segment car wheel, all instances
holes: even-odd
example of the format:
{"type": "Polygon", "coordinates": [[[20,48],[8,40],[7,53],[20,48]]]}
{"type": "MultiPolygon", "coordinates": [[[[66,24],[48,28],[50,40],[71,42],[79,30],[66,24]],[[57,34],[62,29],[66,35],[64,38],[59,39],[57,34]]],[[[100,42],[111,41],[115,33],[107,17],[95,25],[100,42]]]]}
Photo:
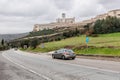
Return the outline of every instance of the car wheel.
{"type": "Polygon", "coordinates": [[[62,59],[65,60],[66,59],[65,56],[62,56],[62,59]]]}
{"type": "Polygon", "coordinates": [[[52,58],[55,59],[55,57],[56,56],[52,55],[52,58]]]}
{"type": "Polygon", "coordinates": [[[72,58],[72,60],[76,59],[74,58],[76,57],[72,58]]]}

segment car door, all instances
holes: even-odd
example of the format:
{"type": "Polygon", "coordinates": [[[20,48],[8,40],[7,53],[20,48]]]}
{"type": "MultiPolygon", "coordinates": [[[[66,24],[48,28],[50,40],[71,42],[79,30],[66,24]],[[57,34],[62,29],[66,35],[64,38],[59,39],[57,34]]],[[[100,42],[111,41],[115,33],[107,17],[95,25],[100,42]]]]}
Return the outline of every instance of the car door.
{"type": "Polygon", "coordinates": [[[55,51],[53,55],[57,58],[57,52],[59,51],[55,51]]]}
{"type": "Polygon", "coordinates": [[[58,56],[60,57],[58,58],[62,58],[64,51],[62,48],[59,52],[58,56]]]}
{"type": "Polygon", "coordinates": [[[55,57],[58,58],[59,58],[60,50],[57,50],[55,54],[55,57]]]}
{"type": "Polygon", "coordinates": [[[61,58],[61,50],[58,50],[57,53],[57,58],[61,58]]]}

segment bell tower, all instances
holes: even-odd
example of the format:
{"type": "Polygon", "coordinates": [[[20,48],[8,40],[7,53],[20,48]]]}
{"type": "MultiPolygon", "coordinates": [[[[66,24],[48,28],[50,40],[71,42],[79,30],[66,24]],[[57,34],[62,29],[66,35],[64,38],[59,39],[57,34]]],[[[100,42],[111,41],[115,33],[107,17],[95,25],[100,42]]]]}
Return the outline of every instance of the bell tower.
{"type": "Polygon", "coordinates": [[[64,13],[62,13],[62,18],[65,19],[66,18],[66,14],[64,13]]]}
{"type": "Polygon", "coordinates": [[[65,23],[66,21],[66,14],[64,13],[62,13],[62,22],[65,23]]]}

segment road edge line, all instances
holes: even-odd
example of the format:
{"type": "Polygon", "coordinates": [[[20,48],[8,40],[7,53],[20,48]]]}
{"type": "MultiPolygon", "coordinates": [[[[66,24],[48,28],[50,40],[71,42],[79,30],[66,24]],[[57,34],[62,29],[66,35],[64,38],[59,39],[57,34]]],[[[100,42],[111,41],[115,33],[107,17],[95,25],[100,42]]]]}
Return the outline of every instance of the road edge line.
{"type": "Polygon", "coordinates": [[[47,80],[53,80],[48,77],[34,71],[30,69],[25,67],[25,66],[22,65],[17,63],[10,59],[10,57],[6,56],[2,53],[2,56],[8,60],[16,65],[17,65],[24,69],[37,75],[47,80]]]}
{"type": "MultiPolygon", "coordinates": [[[[95,69],[101,71],[109,72],[114,73],[120,74],[120,72],[118,71],[111,70],[107,69],[103,69],[95,67],[94,67],[83,65],[74,64],[73,62],[73,64],[64,62],[62,62],[54,61],[62,64],[66,64],[74,66],[79,66],[84,68],[95,69]]],[[[37,55],[39,54],[35,54],[33,55],[37,55]]],[[[20,53],[15,52],[18,54],[20,53]]],[[[31,54],[29,53],[28,53],[26,54],[31,54]]],[[[47,61],[49,61],[48,59],[47,61]]]]}

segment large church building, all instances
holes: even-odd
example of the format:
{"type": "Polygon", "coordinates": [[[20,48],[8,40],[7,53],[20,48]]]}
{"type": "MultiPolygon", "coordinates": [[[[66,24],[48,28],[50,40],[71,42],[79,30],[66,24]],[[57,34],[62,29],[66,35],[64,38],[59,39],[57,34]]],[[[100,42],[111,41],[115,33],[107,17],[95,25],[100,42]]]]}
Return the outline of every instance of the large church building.
{"type": "Polygon", "coordinates": [[[39,31],[45,29],[50,29],[62,27],[68,27],[75,23],[75,18],[66,18],[66,14],[64,13],[62,13],[62,18],[60,18],[56,19],[56,22],[54,22],[46,24],[35,24],[34,27],[33,31],[39,31]]]}

